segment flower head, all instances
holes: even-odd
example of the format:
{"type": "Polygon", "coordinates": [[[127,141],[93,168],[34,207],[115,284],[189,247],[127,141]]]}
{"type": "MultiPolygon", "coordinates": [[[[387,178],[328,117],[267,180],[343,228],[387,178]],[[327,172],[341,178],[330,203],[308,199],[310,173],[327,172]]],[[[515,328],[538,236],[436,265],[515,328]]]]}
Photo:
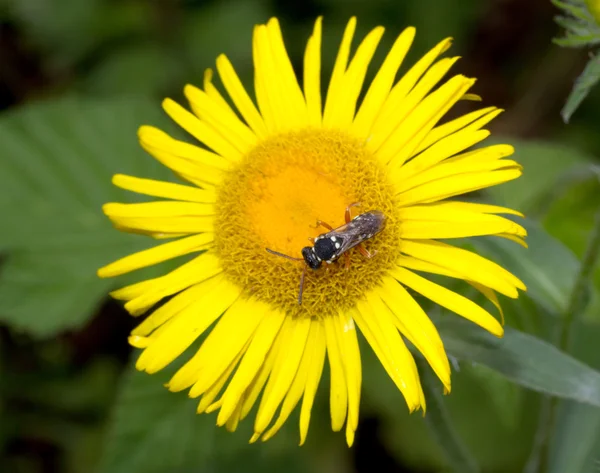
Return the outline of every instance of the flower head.
{"type": "Polygon", "coordinates": [[[233,430],[257,403],[253,440],[272,437],[300,402],[300,442],[305,442],[313,403],[326,357],[330,366],[330,400],[332,429],[345,429],[349,446],[357,429],[361,386],[361,365],[357,334],[358,327],[413,411],[426,406],[417,370],[405,339],[424,355],[446,390],[450,391],[450,368],[441,338],[427,315],[409,293],[409,288],[502,337],[502,325],[486,309],[422,276],[429,273],[467,281],[499,307],[496,291],[514,299],[525,285],[506,270],[479,255],[436,240],[494,234],[523,244],[524,228],[499,214],[521,214],[507,208],[446,199],[518,178],[522,168],[508,157],[514,152],[510,145],[497,145],[465,151],[490,135],[483,127],[501,112],[494,107],[484,108],[439,125],[441,118],[458,100],[477,98],[468,92],[475,80],[457,74],[439,85],[457,58],[439,58],[450,46],[449,38],[438,44],[396,81],[397,73],[416,32],[409,27],[399,35],[359,104],[367,69],[384,30],[380,26],[369,33],[351,58],[350,50],[356,22],[353,17],[345,30],[325,98],[321,96],[321,19],[317,20],[305,52],[302,89],[286,52],[278,22],[274,18],[253,30],[256,106],[225,56],[217,58],[217,69],[229,101],[213,86],[211,71],[207,71],[202,89],[189,85],[184,89],[192,112],[167,99],[162,103],[167,114],[202,145],[181,142],[153,127],[143,126],[138,134],[143,148],[189,184],[168,183],[121,175],[113,177],[116,186],[165,200],[132,204],[108,203],[103,209],[118,229],[172,240],[100,268],[100,277],[111,277],[183,255],[193,255],[189,261],[165,276],[131,285],[112,293],[133,316],[142,315],[163,301],[132,333],[130,343],[142,350],[136,368],[154,374],[179,357],[204,331],[208,334],[199,349],[171,379],[167,388],[200,398],[197,412],[218,411],[217,423],[233,430]],[[314,253],[316,270],[307,269],[300,252],[324,233],[328,247],[314,253]],[[361,233],[357,216],[373,211],[385,217],[385,225],[361,233]],[[296,261],[265,251],[265,247],[300,260],[296,261]],[[340,231],[333,233],[316,225],[318,221],[340,231]],[[302,304],[298,303],[299,280],[303,281],[302,304]]]}

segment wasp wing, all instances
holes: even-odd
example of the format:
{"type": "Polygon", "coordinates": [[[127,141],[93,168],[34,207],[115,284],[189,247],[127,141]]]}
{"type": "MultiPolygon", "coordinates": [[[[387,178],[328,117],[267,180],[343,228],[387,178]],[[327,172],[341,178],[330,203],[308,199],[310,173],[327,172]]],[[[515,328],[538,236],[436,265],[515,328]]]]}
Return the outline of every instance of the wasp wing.
{"type": "Polygon", "coordinates": [[[385,216],[382,212],[376,211],[372,211],[361,214],[350,222],[339,227],[325,234],[324,238],[330,238],[334,237],[336,241],[340,241],[340,247],[336,249],[334,260],[338,258],[342,254],[378,233],[384,228],[385,222],[385,216]]]}

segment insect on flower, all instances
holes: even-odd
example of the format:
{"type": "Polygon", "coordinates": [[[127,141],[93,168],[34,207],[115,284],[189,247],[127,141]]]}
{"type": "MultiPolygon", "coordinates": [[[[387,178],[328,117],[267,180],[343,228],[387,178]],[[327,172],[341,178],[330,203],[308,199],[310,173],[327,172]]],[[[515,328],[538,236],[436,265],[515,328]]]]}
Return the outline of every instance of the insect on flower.
{"type": "Polygon", "coordinates": [[[367,258],[372,258],[377,252],[370,253],[361,243],[382,231],[385,225],[385,216],[381,211],[373,210],[351,217],[351,208],[360,205],[360,203],[352,203],[345,210],[345,225],[335,228],[318,219],[316,227],[323,226],[330,231],[313,238],[308,238],[313,242],[313,246],[306,246],[301,250],[302,258],[297,258],[266,248],[269,253],[295,261],[304,261],[306,265],[301,273],[298,300],[298,304],[302,304],[302,296],[307,266],[316,271],[320,268],[323,262],[330,264],[335,261],[344,253],[346,259],[345,266],[347,270],[350,262],[348,250],[357,247],[360,253],[367,258]]]}

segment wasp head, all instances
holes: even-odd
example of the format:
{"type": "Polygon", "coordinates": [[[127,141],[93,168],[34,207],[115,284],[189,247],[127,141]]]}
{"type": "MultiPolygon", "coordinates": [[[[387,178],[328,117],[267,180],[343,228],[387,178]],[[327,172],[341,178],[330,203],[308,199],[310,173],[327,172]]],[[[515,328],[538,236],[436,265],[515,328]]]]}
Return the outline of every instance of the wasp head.
{"type": "Polygon", "coordinates": [[[301,252],[304,259],[306,263],[311,269],[315,270],[319,268],[322,264],[322,260],[318,258],[315,252],[314,248],[308,246],[303,248],[301,252]]]}

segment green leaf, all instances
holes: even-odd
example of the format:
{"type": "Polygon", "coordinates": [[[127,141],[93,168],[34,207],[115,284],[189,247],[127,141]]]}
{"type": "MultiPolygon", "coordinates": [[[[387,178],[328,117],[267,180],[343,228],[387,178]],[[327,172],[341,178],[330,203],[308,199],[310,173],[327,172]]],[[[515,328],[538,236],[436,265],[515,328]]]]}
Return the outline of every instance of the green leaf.
{"type": "Polygon", "coordinates": [[[554,19],[557,24],[566,30],[567,38],[572,37],[597,37],[600,32],[600,29],[594,22],[584,21],[571,17],[557,16],[554,19]]]}
{"type": "MultiPolygon", "coordinates": [[[[599,467],[600,437],[600,409],[591,406],[569,401],[563,401],[559,406],[557,416],[556,425],[550,448],[549,473],[596,473],[599,467]]],[[[596,368],[600,368],[600,352],[597,348],[597,343],[600,336],[600,325],[587,323],[576,324],[575,336],[572,344],[574,355],[596,368]]]]}
{"type": "Polygon", "coordinates": [[[595,473],[599,470],[600,434],[600,409],[571,401],[562,403],[558,411],[556,433],[553,439],[553,444],[550,449],[550,473],[595,473]]]}
{"type": "Polygon", "coordinates": [[[581,75],[576,80],[573,88],[567,99],[567,101],[561,112],[564,122],[568,123],[571,117],[576,110],[589,93],[591,89],[600,79],[600,55],[594,55],[589,60],[581,75]]]}
{"type": "Polygon", "coordinates": [[[596,34],[582,35],[567,35],[566,37],[553,39],[553,43],[563,47],[568,47],[577,48],[593,46],[599,44],[600,44],[600,35],[596,34]]]}
{"type": "Polygon", "coordinates": [[[516,430],[521,427],[522,418],[522,414],[518,408],[522,402],[524,392],[521,387],[509,381],[502,375],[484,365],[478,364],[471,364],[473,365],[461,367],[461,370],[467,370],[472,377],[478,380],[481,387],[484,392],[486,397],[498,414],[499,421],[506,429],[516,430]]]}
{"type": "Polygon", "coordinates": [[[566,2],[559,0],[550,0],[554,5],[562,9],[566,12],[577,18],[582,21],[593,21],[593,18],[583,3],[575,1],[566,2]]]}
{"type": "Polygon", "coordinates": [[[306,463],[308,456],[306,447],[298,448],[297,421],[290,419],[278,434],[266,443],[248,444],[252,426],[252,412],[249,418],[241,422],[237,432],[231,433],[215,425],[216,413],[197,415],[195,411],[198,400],[189,399],[185,393],[171,393],[163,385],[173,373],[174,369],[170,367],[159,374],[151,375],[137,371],[132,367],[128,372],[116,403],[112,426],[109,431],[105,452],[98,473],[182,473],[202,471],[228,472],[243,471],[248,473],[268,471],[311,472],[306,463]]]}
{"type": "MultiPolygon", "coordinates": [[[[111,175],[121,172],[151,178],[173,179],[169,172],[143,151],[137,143],[137,128],[144,123],[162,124],[159,105],[140,100],[117,100],[102,102],[65,99],[25,107],[0,116],[0,140],[3,144],[0,166],[0,185],[4,191],[0,197],[0,210],[3,216],[3,230],[0,236],[0,246],[6,250],[7,256],[0,270],[0,320],[35,336],[48,337],[59,331],[79,326],[87,320],[111,288],[129,281],[130,276],[101,281],[96,275],[97,269],[117,258],[153,245],[152,239],[122,233],[114,229],[100,209],[106,201],[132,201],[135,195],[116,189],[111,183],[111,175]]],[[[161,267],[142,271],[145,276],[157,274],[161,267]]]]}
{"type": "Polygon", "coordinates": [[[500,373],[513,382],[539,392],[600,407],[600,373],[572,357],[560,351],[552,345],[535,337],[506,327],[504,338],[499,339],[472,324],[456,318],[445,317],[436,323],[448,352],[458,359],[471,361],[485,365],[500,373]]]}

